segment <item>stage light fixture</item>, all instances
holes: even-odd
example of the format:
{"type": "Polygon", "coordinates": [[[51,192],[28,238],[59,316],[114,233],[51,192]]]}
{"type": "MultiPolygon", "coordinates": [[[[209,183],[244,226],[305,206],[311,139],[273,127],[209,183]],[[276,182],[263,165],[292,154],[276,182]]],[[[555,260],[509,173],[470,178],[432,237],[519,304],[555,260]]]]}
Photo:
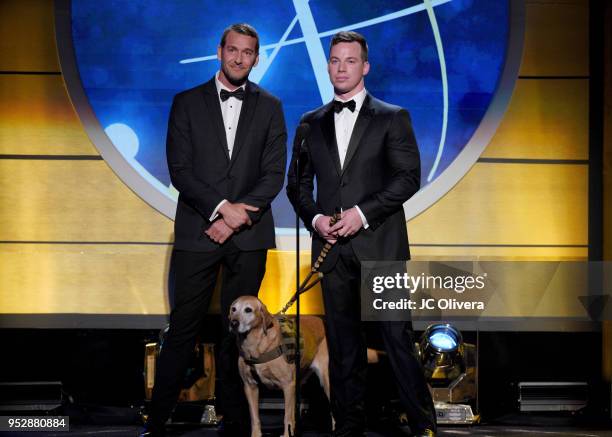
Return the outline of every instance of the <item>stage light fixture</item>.
{"type": "Polygon", "coordinates": [[[479,416],[473,413],[472,407],[476,405],[477,390],[476,381],[476,346],[463,342],[463,336],[457,328],[447,323],[431,324],[423,334],[417,346],[418,351],[433,398],[439,424],[472,424],[479,421],[479,416]]]}
{"type": "Polygon", "coordinates": [[[432,387],[447,387],[449,383],[456,379],[466,370],[462,358],[464,349],[462,336],[459,330],[449,324],[435,324],[429,326],[421,338],[419,345],[419,350],[426,377],[432,387]]]}

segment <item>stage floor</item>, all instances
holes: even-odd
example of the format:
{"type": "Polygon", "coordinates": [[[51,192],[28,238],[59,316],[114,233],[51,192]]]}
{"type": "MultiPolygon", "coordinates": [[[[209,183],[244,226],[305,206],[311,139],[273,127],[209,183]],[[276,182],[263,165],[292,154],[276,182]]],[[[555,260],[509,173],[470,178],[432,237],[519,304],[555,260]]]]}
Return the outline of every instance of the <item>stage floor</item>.
{"type": "MultiPolygon", "coordinates": [[[[593,430],[573,428],[553,428],[532,427],[480,426],[470,427],[441,427],[437,436],[444,437],[479,436],[484,437],[521,437],[530,436],[553,437],[612,437],[612,430],[593,430]]],[[[70,436],[75,437],[90,437],[94,436],[113,437],[136,437],[141,428],[134,426],[72,426],[69,433],[63,432],[36,432],[35,436],[54,437],[70,436]]],[[[200,428],[196,429],[169,430],[167,437],[214,437],[219,435],[215,428],[200,428]]],[[[0,434],[13,437],[21,436],[26,437],[32,437],[33,433],[27,432],[0,433],[0,434]]],[[[323,437],[329,434],[304,433],[304,437],[323,437]]],[[[367,437],[387,437],[387,435],[374,432],[368,432],[367,437]]],[[[281,435],[276,433],[264,433],[264,437],[281,435]]]]}

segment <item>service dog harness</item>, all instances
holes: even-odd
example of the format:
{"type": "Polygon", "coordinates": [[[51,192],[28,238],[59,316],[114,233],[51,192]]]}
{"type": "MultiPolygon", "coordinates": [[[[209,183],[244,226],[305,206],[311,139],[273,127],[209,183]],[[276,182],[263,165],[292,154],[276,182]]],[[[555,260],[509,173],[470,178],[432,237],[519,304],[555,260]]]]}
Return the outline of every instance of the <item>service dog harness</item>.
{"type": "MultiPolygon", "coordinates": [[[[254,369],[254,365],[266,363],[284,355],[285,360],[290,364],[295,362],[296,352],[296,336],[295,319],[282,315],[274,315],[275,319],[279,322],[281,333],[281,344],[275,348],[262,354],[258,357],[246,357],[242,351],[239,352],[246,364],[250,366],[253,371],[254,369]]],[[[304,348],[304,340],[303,335],[300,335],[300,354],[302,355],[304,348]]],[[[272,326],[271,324],[268,328],[272,326]]]]}

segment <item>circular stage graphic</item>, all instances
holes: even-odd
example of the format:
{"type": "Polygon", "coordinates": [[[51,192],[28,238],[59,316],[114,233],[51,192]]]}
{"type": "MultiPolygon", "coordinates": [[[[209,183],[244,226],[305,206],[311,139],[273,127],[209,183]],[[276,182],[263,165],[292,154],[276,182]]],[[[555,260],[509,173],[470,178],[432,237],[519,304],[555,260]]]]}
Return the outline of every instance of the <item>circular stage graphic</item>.
{"type": "MultiPolygon", "coordinates": [[[[509,0],[399,0],[360,2],[346,0],[236,1],[230,9],[225,2],[187,0],[172,2],[162,0],[112,1],[81,0],[56,2],[56,24],[61,65],[72,100],[92,140],[110,166],[143,200],[173,219],[178,194],[170,182],[165,153],[167,119],[174,94],[209,80],[218,69],[216,50],[222,30],[231,23],[249,21],[261,35],[260,61],[249,78],[282,99],[289,134],[288,153],[290,157],[293,135],[301,114],[330,101],[334,95],[326,71],[326,56],[332,34],[342,30],[355,30],[364,34],[369,42],[371,71],[366,80],[366,89],[375,97],[408,108],[422,155],[422,190],[405,204],[406,218],[412,218],[437,201],[469,170],[493,135],[512,93],[522,50],[522,2],[509,0]]],[[[272,206],[279,237],[290,234],[294,222],[293,211],[283,191],[272,206]]]]}

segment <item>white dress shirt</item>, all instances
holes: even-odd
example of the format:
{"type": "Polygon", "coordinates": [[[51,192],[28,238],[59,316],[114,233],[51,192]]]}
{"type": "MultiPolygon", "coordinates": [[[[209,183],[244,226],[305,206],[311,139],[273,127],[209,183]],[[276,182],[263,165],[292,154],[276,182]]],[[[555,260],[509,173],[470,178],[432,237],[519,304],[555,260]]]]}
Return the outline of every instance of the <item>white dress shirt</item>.
{"type": "MultiPolygon", "coordinates": [[[[223,88],[229,92],[235,91],[228,88],[219,81],[219,71],[215,76],[215,82],[217,90],[217,94],[220,104],[223,121],[227,143],[229,156],[231,160],[234,145],[236,132],[243,101],[231,96],[226,101],[222,101],[220,97],[220,92],[223,88]]],[[[217,206],[209,219],[211,222],[217,218],[219,208],[228,200],[224,199],[217,206]]],[[[241,88],[245,88],[243,85],[241,88]]]]}
{"type": "MultiPolygon", "coordinates": [[[[220,104],[223,121],[224,124],[229,156],[231,158],[234,146],[235,137],[243,101],[231,96],[225,101],[221,101],[220,94],[221,90],[224,89],[229,92],[234,92],[237,88],[233,90],[228,88],[219,81],[219,73],[218,71],[215,77],[215,82],[217,90],[217,94],[220,104]]],[[[238,87],[243,89],[246,87],[242,86],[238,87]]]]}
{"type": "MultiPolygon", "coordinates": [[[[352,113],[348,108],[343,108],[341,112],[334,114],[335,133],[341,168],[343,168],[348,148],[354,127],[367,93],[365,88],[349,99],[343,99],[336,95],[334,96],[334,100],[345,102],[352,100],[356,103],[355,109],[352,113]]],[[[364,229],[368,229],[369,225],[366,218],[359,207],[356,204],[355,207],[361,218],[364,229]]],[[[316,214],[312,221],[312,227],[316,229],[315,224],[317,220],[323,214],[316,214]]]]}
{"type": "Polygon", "coordinates": [[[343,168],[351,136],[360,111],[366,96],[366,92],[365,88],[350,99],[345,100],[335,95],[335,100],[343,102],[354,100],[356,104],[355,111],[351,112],[348,108],[344,108],[341,112],[334,114],[335,132],[341,168],[343,168]]]}

